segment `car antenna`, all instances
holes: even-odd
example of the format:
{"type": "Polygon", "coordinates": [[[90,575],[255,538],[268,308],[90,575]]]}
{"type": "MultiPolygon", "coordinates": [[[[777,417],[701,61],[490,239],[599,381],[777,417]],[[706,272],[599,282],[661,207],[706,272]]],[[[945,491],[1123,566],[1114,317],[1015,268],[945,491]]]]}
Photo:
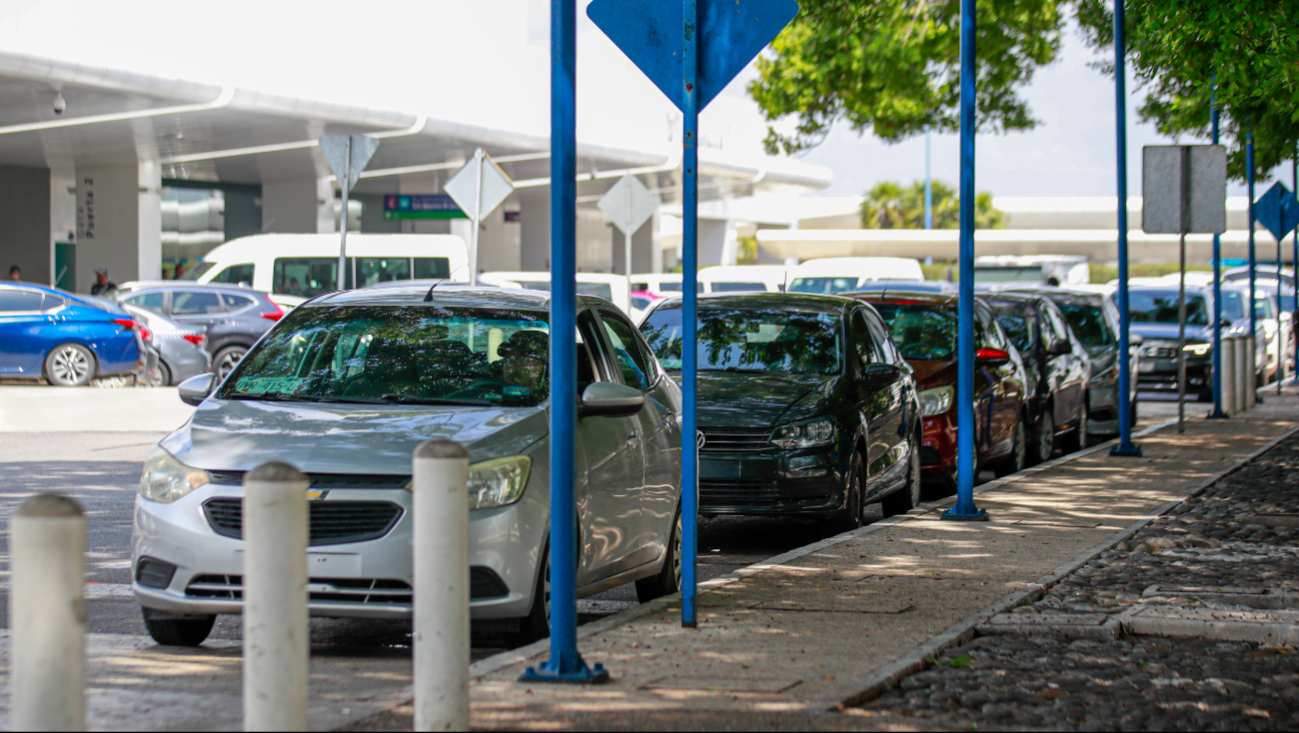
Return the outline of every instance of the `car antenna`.
{"type": "Polygon", "coordinates": [[[439,280],[432,285],[423,300],[425,302],[431,302],[433,299],[433,293],[436,288],[442,283],[446,282],[446,278],[439,280]]]}

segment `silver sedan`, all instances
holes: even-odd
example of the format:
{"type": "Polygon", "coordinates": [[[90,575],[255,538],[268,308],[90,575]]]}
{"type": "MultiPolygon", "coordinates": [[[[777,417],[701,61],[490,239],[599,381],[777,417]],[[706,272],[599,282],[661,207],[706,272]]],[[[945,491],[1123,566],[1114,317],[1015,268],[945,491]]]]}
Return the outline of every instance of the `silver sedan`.
{"type": "MultiPolygon", "coordinates": [[[[196,645],[205,639],[217,614],[242,612],[242,475],[267,460],[286,461],[310,476],[310,612],[328,617],[407,618],[412,609],[411,455],[416,446],[433,437],[464,443],[470,452],[471,614],[476,626],[514,633],[521,642],[548,634],[549,440],[548,293],[459,289],[438,294],[415,288],[341,293],[315,299],[294,310],[258,343],[220,386],[210,373],[181,384],[181,397],[198,406],[192,421],[163,440],[146,461],[135,511],[134,590],[151,635],[163,644],[196,645]]],[[[634,580],[643,600],[679,589],[680,392],[623,314],[605,301],[579,298],[577,506],[580,544],[579,595],[589,595],[634,580]]]]}

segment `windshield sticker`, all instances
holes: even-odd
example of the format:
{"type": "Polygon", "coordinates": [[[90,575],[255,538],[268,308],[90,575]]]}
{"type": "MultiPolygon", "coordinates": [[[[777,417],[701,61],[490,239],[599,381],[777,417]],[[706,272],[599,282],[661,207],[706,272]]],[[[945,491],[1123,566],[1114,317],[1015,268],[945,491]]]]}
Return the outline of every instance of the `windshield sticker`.
{"type": "Polygon", "coordinates": [[[236,389],[241,392],[257,394],[269,392],[276,393],[291,393],[296,391],[303,382],[307,381],[306,378],[282,377],[245,377],[238,380],[236,384],[236,389]]]}

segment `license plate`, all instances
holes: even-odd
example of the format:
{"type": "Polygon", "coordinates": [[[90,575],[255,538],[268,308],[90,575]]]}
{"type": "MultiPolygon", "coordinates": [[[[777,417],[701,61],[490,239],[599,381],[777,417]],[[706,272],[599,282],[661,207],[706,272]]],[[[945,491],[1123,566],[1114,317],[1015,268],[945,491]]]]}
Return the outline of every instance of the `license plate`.
{"type": "Polygon", "coordinates": [[[361,556],[357,554],[331,553],[308,553],[308,577],[360,577],[362,573],[362,567],[361,556]]]}

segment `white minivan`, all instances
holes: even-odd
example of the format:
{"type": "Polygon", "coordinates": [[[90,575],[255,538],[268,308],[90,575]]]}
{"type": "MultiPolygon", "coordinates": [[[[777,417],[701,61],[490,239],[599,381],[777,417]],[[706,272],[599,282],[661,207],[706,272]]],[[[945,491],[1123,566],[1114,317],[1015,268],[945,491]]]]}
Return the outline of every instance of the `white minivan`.
{"type": "MultiPolygon", "coordinates": [[[[595,296],[611,302],[625,310],[630,307],[628,314],[635,318],[639,317],[640,310],[629,304],[630,295],[626,276],[601,273],[577,272],[576,277],[577,294],[595,296]]],[[[550,291],[551,273],[543,271],[528,272],[516,271],[514,272],[486,272],[479,275],[479,283],[500,287],[520,287],[524,289],[550,291]]]]}
{"type": "Polygon", "coordinates": [[[345,287],[339,288],[337,282],[339,234],[261,234],[235,239],[217,247],[203,257],[203,261],[183,276],[181,280],[249,285],[253,289],[270,293],[276,302],[291,307],[323,293],[369,286],[388,281],[420,279],[443,279],[468,282],[468,253],[464,241],[459,236],[432,234],[353,234],[347,235],[348,265],[345,287]]]}
{"type": "MultiPolygon", "coordinates": [[[[729,292],[784,292],[789,269],[782,265],[744,265],[726,266],[708,266],[699,270],[697,293],[729,292]]],[[[679,272],[658,274],[637,274],[632,276],[632,290],[649,292],[659,296],[678,295],[682,292],[682,276],[679,272]]]]}
{"type": "Polygon", "coordinates": [[[923,281],[925,276],[918,260],[909,258],[885,257],[844,257],[815,259],[809,260],[789,270],[788,292],[828,294],[854,291],[867,282],[879,280],[923,281]]]}

